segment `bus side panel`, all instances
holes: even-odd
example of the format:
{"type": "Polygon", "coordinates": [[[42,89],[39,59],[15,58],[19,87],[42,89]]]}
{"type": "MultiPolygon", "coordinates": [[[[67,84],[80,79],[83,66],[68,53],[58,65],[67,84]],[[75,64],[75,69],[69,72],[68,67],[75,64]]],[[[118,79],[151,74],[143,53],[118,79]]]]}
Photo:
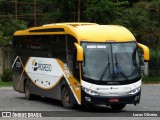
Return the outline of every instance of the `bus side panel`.
{"type": "Polygon", "coordinates": [[[66,80],[64,79],[66,78],[62,78],[57,85],[50,89],[43,89],[37,86],[30,80],[30,83],[29,88],[32,94],[38,95],[41,96],[55,99],[60,100],[61,100],[61,96],[62,90],[64,87],[68,87],[69,88],[69,92],[70,98],[72,102],[72,103],[77,104],[78,104],[78,103],[75,98],[72,91],[68,85],[66,80]]]}
{"type": "Polygon", "coordinates": [[[76,99],[79,103],[80,96],[77,96],[80,94],[80,90],[79,86],[80,86],[78,82],[76,82],[75,78],[72,76],[67,67],[63,67],[66,65],[64,63],[59,60],[52,58],[33,57],[30,57],[27,62],[25,66],[25,71],[28,77],[28,80],[32,81],[30,86],[31,86],[30,90],[32,94],[39,94],[42,96],[49,97],[53,98],[53,95],[56,99],[60,99],[61,93],[61,89],[62,91],[63,84],[61,85],[60,83],[63,77],[65,81],[69,87],[68,87],[72,94],[71,95],[73,94],[76,99]],[[58,94],[60,95],[57,95],[58,94]]]}
{"type": "Polygon", "coordinates": [[[37,86],[31,81],[30,82],[30,90],[32,94],[38,95],[46,97],[55,99],[60,100],[61,100],[61,85],[64,80],[63,79],[61,80],[52,88],[48,89],[44,89],[37,86]]]}

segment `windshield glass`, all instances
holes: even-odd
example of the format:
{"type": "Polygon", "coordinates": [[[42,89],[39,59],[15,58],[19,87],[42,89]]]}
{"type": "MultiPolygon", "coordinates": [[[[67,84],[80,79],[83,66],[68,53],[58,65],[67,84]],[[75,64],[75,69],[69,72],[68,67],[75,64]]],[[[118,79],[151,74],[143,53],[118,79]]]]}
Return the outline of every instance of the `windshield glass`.
{"type": "Polygon", "coordinates": [[[90,79],[96,81],[119,81],[132,80],[138,77],[140,77],[140,65],[138,53],[137,46],[135,42],[125,43],[85,43],[87,42],[81,44],[84,49],[84,60],[82,64],[83,70],[83,78],[86,79],[90,79]]]}

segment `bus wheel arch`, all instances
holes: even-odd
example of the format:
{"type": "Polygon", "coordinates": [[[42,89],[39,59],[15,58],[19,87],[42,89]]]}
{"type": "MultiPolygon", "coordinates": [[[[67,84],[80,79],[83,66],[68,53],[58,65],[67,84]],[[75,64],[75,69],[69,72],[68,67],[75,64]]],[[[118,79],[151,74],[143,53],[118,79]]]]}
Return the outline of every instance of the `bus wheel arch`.
{"type": "Polygon", "coordinates": [[[34,95],[30,93],[29,84],[29,80],[26,79],[24,82],[24,86],[25,98],[28,100],[30,100],[34,98],[34,95]]]}

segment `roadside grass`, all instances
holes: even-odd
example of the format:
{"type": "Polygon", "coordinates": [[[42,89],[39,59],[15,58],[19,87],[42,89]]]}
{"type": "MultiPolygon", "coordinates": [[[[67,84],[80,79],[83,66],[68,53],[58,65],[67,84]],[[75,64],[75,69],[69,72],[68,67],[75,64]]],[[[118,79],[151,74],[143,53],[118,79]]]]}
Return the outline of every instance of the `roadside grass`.
{"type": "Polygon", "coordinates": [[[142,78],[142,82],[146,84],[153,84],[160,83],[160,76],[147,76],[149,77],[144,77],[142,78]]]}
{"type": "Polygon", "coordinates": [[[13,85],[13,83],[11,82],[2,82],[1,80],[0,85],[0,87],[8,87],[13,85]]]}

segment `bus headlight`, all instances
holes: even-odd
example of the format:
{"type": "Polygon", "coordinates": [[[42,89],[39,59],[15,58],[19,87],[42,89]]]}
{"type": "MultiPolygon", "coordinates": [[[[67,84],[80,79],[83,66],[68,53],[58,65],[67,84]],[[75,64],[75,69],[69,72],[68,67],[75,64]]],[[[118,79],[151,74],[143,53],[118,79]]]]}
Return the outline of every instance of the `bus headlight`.
{"type": "Polygon", "coordinates": [[[135,89],[130,91],[129,94],[132,95],[133,95],[139,92],[141,88],[139,87],[135,89]]]}
{"type": "Polygon", "coordinates": [[[83,87],[82,88],[87,94],[94,95],[98,95],[98,93],[97,92],[87,88],[83,87]]]}

